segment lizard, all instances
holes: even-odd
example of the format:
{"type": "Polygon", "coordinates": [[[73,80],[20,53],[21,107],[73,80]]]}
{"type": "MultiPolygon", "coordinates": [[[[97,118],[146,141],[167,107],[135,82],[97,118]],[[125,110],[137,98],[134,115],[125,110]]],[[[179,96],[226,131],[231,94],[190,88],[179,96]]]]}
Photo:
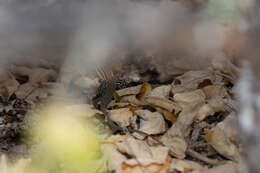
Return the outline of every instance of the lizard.
{"type": "Polygon", "coordinates": [[[111,119],[109,111],[107,109],[108,104],[110,103],[114,96],[114,92],[116,91],[116,88],[122,88],[125,86],[125,82],[123,81],[118,80],[110,70],[110,72],[106,72],[102,69],[97,69],[97,73],[98,75],[102,80],[97,92],[97,96],[92,99],[93,104],[96,108],[98,103],[100,103],[100,109],[107,118],[108,124],[111,129],[115,132],[130,133],[130,134],[135,132],[136,133],[140,134],[146,137],[148,136],[150,137],[158,143],[163,146],[165,146],[162,142],[150,135],[142,131],[136,129],[130,128],[129,129],[121,127],[111,119]]]}

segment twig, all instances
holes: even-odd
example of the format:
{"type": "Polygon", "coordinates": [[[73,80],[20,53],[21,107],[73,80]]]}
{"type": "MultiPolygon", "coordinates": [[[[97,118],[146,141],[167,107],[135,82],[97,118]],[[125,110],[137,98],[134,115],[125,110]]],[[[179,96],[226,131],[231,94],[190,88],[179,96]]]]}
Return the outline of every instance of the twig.
{"type": "Polygon", "coordinates": [[[187,149],[186,153],[192,157],[202,161],[211,165],[219,165],[223,163],[222,161],[217,160],[208,158],[195,151],[191,149],[187,149]]]}

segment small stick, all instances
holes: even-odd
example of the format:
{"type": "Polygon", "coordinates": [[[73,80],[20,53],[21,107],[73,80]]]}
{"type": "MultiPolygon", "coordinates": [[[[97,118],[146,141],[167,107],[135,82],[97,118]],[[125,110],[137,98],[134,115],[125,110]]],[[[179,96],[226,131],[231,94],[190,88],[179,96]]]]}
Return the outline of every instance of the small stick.
{"type": "Polygon", "coordinates": [[[187,149],[186,153],[192,157],[202,161],[211,165],[218,165],[223,164],[223,162],[218,160],[208,158],[195,151],[191,149],[187,149]]]}

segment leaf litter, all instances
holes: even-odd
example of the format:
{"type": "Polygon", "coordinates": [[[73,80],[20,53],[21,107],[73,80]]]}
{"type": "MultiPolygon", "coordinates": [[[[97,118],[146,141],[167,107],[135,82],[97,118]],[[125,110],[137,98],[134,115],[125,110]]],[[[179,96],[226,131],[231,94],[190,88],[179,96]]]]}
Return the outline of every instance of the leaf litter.
{"type": "MultiPolygon", "coordinates": [[[[149,138],[139,138],[134,136],[128,136],[113,145],[115,152],[125,156],[123,161],[111,170],[124,173],[133,171],[140,172],[161,172],[153,169],[148,169],[147,165],[160,165],[164,172],[187,172],[202,173],[210,172],[217,173],[223,171],[234,172],[238,170],[238,163],[242,162],[241,150],[237,133],[238,128],[229,124],[235,124],[236,118],[235,112],[226,105],[227,102],[233,103],[237,101],[229,94],[233,93],[232,89],[225,86],[228,74],[222,75],[222,72],[217,69],[210,69],[202,71],[189,71],[175,78],[171,85],[151,86],[147,87],[147,83],[135,87],[125,88],[118,91],[120,98],[114,105],[119,105],[122,103],[120,107],[125,107],[131,105],[139,106],[139,110],[135,110],[131,120],[127,112],[121,112],[121,117],[125,117],[130,121],[137,120],[134,122],[128,122],[128,128],[135,128],[159,139],[165,145],[162,146],[157,143],[150,143],[149,138]],[[154,157],[155,147],[158,150],[166,148],[163,153],[161,150],[156,159],[154,157]],[[170,165],[167,161],[167,157],[171,158],[170,165]],[[159,162],[155,160],[163,157],[164,158],[159,162]],[[136,166],[143,169],[136,169],[136,166]]],[[[232,73],[229,79],[234,78],[234,73],[232,73]]],[[[111,107],[113,110],[122,108],[111,107]]],[[[229,65],[221,69],[225,68],[229,68],[229,65]]],[[[228,82],[233,84],[233,80],[228,82]]]]}
{"type": "MultiPolygon", "coordinates": [[[[233,89],[226,86],[227,81],[233,83],[237,76],[238,69],[229,63],[221,67],[217,61],[212,65],[215,67],[200,71],[189,71],[174,78],[170,85],[164,84],[155,85],[145,82],[141,85],[131,86],[116,91],[115,98],[110,103],[108,107],[111,114],[111,119],[121,127],[128,129],[132,128],[144,132],[150,136],[139,137],[137,133],[129,134],[114,134],[110,132],[102,138],[104,144],[102,144],[104,154],[107,158],[107,170],[119,173],[146,172],[158,173],[169,172],[200,173],[237,172],[238,166],[242,161],[241,148],[238,136],[237,129],[234,122],[238,120],[235,112],[226,103],[232,104],[237,102],[233,96],[233,89]],[[153,138],[155,138],[163,143],[163,145],[158,144],[153,138]]],[[[1,142],[0,141],[1,152],[8,154],[12,149],[10,144],[14,137],[21,133],[26,126],[26,112],[31,110],[34,105],[40,101],[52,97],[56,97],[54,89],[61,88],[66,92],[64,87],[56,81],[58,74],[52,64],[43,61],[40,63],[31,63],[27,65],[16,64],[5,74],[1,78],[0,84],[1,88],[0,96],[2,101],[0,116],[1,142]]],[[[91,104],[74,103],[67,106],[67,112],[82,112],[79,116],[89,119],[95,119],[95,124],[104,124],[104,126],[98,125],[92,128],[100,129],[105,128],[106,124],[102,117],[103,113],[96,109],[91,104]],[[90,112],[87,115],[83,112],[90,112]]],[[[85,91],[93,86],[97,87],[97,78],[81,77],[74,81],[75,85],[85,91]]],[[[101,130],[100,138],[104,132],[101,130]]]]}

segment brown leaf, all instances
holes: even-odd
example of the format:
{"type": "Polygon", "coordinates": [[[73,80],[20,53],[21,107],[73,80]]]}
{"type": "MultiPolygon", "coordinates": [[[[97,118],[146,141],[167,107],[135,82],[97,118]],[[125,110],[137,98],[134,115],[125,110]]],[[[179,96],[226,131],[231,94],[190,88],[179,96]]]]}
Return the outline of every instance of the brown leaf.
{"type": "Polygon", "coordinates": [[[120,97],[124,96],[135,95],[139,93],[142,86],[143,85],[139,85],[137,86],[131,87],[122,89],[117,91],[117,93],[120,97]]]}
{"type": "Polygon", "coordinates": [[[238,171],[238,165],[232,162],[228,163],[226,163],[226,164],[214,167],[206,170],[201,173],[225,173],[223,172],[230,173],[237,173],[238,171]]]}
{"type": "Polygon", "coordinates": [[[121,173],[122,171],[122,166],[123,168],[122,164],[128,159],[126,157],[117,150],[116,151],[116,147],[112,145],[105,145],[104,148],[104,154],[107,158],[108,162],[108,169],[111,171],[116,171],[117,173],[121,173]]]}
{"type": "Polygon", "coordinates": [[[152,89],[152,87],[149,83],[145,82],[145,84],[144,82],[139,92],[136,96],[136,97],[138,100],[142,100],[142,98],[150,93],[152,89]]]}
{"type": "Polygon", "coordinates": [[[224,73],[224,74],[228,74],[232,80],[234,80],[238,79],[239,75],[240,75],[241,71],[238,67],[233,64],[232,63],[231,61],[226,55],[222,54],[217,54],[219,55],[215,55],[217,56],[213,58],[212,63],[213,67],[218,70],[224,73]]]}
{"type": "Polygon", "coordinates": [[[120,95],[116,92],[114,92],[114,98],[116,102],[120,102],[121,98],[121,96],[118,96],[120,95]]]}
{"type": "Polygon", "coordinates": [[[158,97],[153,97],[149,96],[145,97],[145,102],[154,106],[162,108],[168,110],[169,112],[173,112],[173,110],[176,114],[177,113],[181,111],[181,107],[179,106],[174,102],[164,98],[158,97]]]}
{"type": "Polygon", "coordinates": [[[131,118],[132,120],[133,118],[133,113],[128,109],[130,108],[122,108],[118,109],[112,110],[110,112],[111,119],[117,123],[122,127],[126,127],[130,125],[131,118]]]}
{"type": "Polygon", "coordinates": [[[37,86],[33,85],[33,83],[26,83],[24,84],[19,86],[18,90],[15,92],[17,98],[22,99],[26,98],[27,97],[31,94],[32,94],[35,89],[36,91],[36,87],[37,86]]]}
{"type": "Polygon", "coordinates": [[[53,70],[52,69],[36,68],[33,69],[21,66],[13,66],[11,69],[11,71],[14,75],[19,77],[20,76],[28,76],[29,80],[28,82],[38,83],[39,82],[44,83],[42,82],[47,82],[53,80],[55,80],[57,77],[57,73],[53,70]]]}
{"type": "Polygon", "coordinates": [[[201,89],[207,86],[212,85],[212,81],[210,79],[207,79],[203,80],[200,84],[199,82],[198,89],[201,89]]]}
{"type": "Polygon", "coordinates": [[[133,158],[126,161],[125,163],[129,165],[137,165],[141,164],[142,166],[146,166],[154,163],[159,164],[165,164],[168,154],[168,147],[158,146],[152,147],[154,146],[149,146],[146,142],[139,140],[136,139],[130,136],[128,136],[123,142],[117,143],[118,149],[120,151],[129,155],[133,157],[133,158]]]}
{"type": "Polygon", "coordinates": [[[205,96],[204,92],[200,89],[199,89],[197,90],[196,90],[188,92],[178,93],[174,94],[174,101],[175,101],[181,105],[182,107],[182,108],[190,104],[199,103],[204,102],[206,97],[205,96]]]}
{"type": "Polygon", "coordinates": [[[172,162],[170,168],[171,171],[185,172],[186,171],[194,173],[196,172],[197,173],[201,172],[207,168],[203,166],[196,162],[188,160],[174,159],[172,159],[172,162]]]}
{"type": "Polygon", "coordinates": [[[178,135],[181,133],[176,132],[176,134],[171,136],[168,133],[167,137],[165,134],[162,138],[162,141],[169,149],[171,155],[175,157],[180,159],[184,159],[186,155],[185,154],[187,147],[188,147],[186,142],[182,135],[178,135]]]}
{"type": "Polygon", "coordinates": [[[16,80],[12,74],[8,73],[5,73],[0,76],[0,98],[1,96],[3,100],[7,101],[12,94],[18,89],[19,85],[19,84],[16,80]]]}
{"type": "Polygon", "coordinates": [[[202,106],[201,107],[199,110],[197,117],[200,121],[204,120],[207,116],[212,115],[217,112],[223,111],[225,110],[225,106],[223,101],[222,98],[223,97],[218,97],[215,97],[209,100],[207,103],[202,106]]]}
{"type": "Polygon", "coordinates": [[[221,97],[228,96],[227,89],[225,87],[217,85],[211,85],[207,86],[202,89],[206,97],[206,99],[210,99],[217,96],[221,97]]]}
{"type": "Polygon", "coordinates": [[[49,69],[37,68],[32,70],[32,74],[29,75],[29,82],[38,83],[42,83],[54,80],[57,78],[57,73],[53,70],[49,69]]]}
{"type": "Polygon", "coordinates": [[[187,72],[181,76],[177,77],[173,83],[172,84],[172,91],[175,95],[177,93],[191,91],[197,89],[200,84],[204,81],[206,80],[210,80],[213,84],[216,78],[214,74],[210,71],[190,71],[188,72],[187,72]],[[177,81],[179,82],[176,82],[177,81]]]}
{"type": "Polygon", "coordinates": [[[130,96],[125,96],[121,97],[120,103],[128,103],[141,106],[143,105],[147,105],[147,103],[141,100],[138,100],[135,95],[128,95],[130,96]]]}
{"type": "Polygon", "coordinates": [[[146,172],[153,173],[166,173],[170,166],[171,160],[172,160],[170,156],[168,156],[165,164],[151,164],[147,166],[136,165],[134,166],[128,165],[124,163],[123,166],[123,173],[142,173],[146,172]]]}
{"type": "Polygon", "coordinates": [[[233,144],[220,128],[216,127],[215,127],[207,133],[205,137],[206,141],[220,154],[227,158],[237,162],[239,162],[241,161],[241,157],[239,152],[235,145],[233,144]]]}
{"type": "Polygon", "coordinates": [[[163,117],[160,113],[156,112],[151,112],[147,110],[138,110],[134,112],[140,117],[141,117],[140,124],[140,128],[139,130],[144,132],[148,134],[159,134],[163,133],[166,129],[165,121],[164,121],[163,117]]]}
{"type": "Polygon", "coordinates": [[[172,88],[172,86],[170,85],[163,85],[158,87],[157,87],[152,90],[149,94],[149,96],[154,97],[161,97],[167,99],[169,98],[170,92],[172,88]]]}
{"type": "Polygon", "coordinates": [[[175,124],[164,134],[162,138],[162,142],[170,149],[170,154],[177,158],[181,159],[185,158],[186,155],[185,154],[187,148],[187,144],[184,138],[185,137],[189,134],[190,130],[190,126],[192,123],[197,114],[200,104],[196,104],[194,105],[190,105],[184,108],[182,112],[180,113],[178,118],[175,124]]]}
{"type": "Polygon", "coordinates": [[[238,118],[233,111],[232,113],[231,113],[221,122],[217,124],[217,128],[218,127],[223,130],[223,131],[228,138],[234,143],[234,141],[237,146],[239,142],[238,140],[239,134],[238,130],[239,132],[238,122],[238,118]]]}
{"type": "Polygon", "coordinates": [[[157,111],[162,113],[165,119],[166,119],[174,124],[177,120],[178,116],[177,114],[173,113],[170,112],[164,109],[157,107],[156,108],[157,111]]]}

